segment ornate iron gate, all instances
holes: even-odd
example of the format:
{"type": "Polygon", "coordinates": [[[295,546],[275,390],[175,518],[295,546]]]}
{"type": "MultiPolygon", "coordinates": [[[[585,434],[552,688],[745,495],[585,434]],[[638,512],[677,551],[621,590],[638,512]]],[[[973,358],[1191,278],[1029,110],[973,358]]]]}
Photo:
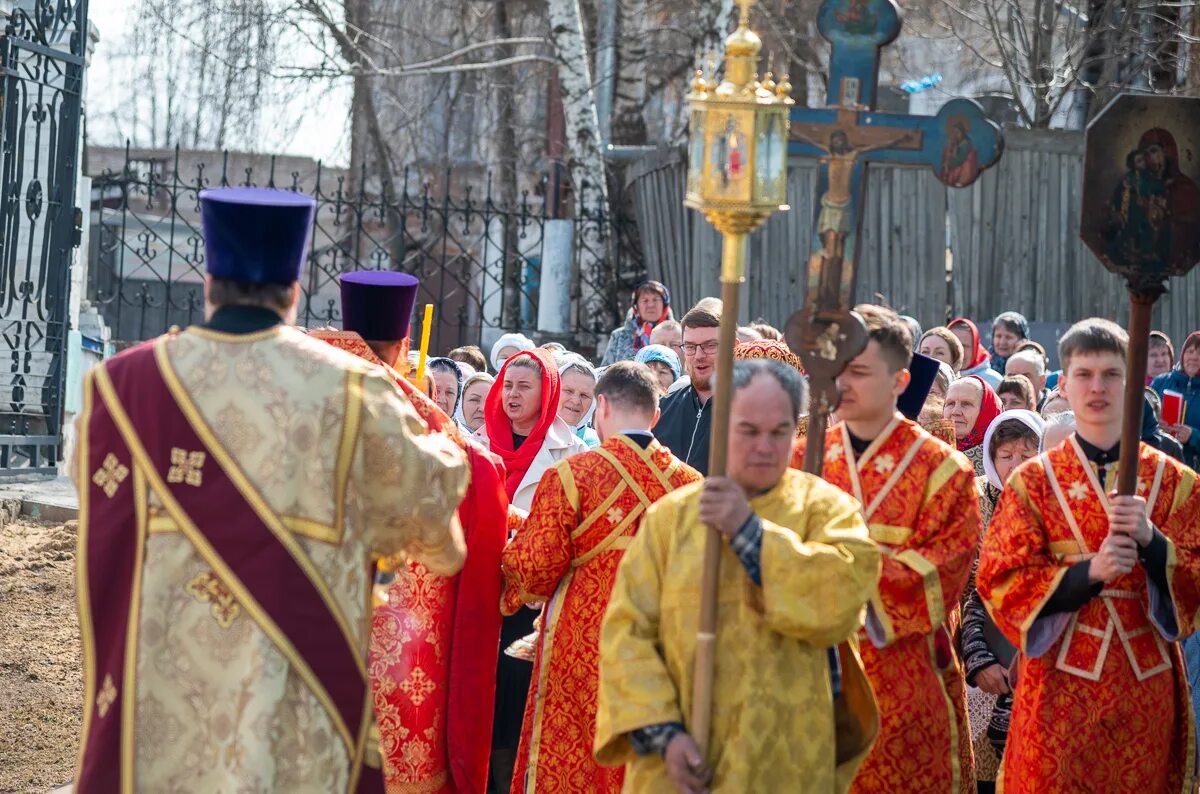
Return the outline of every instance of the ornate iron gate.
{"type": "Polygon", "coordinates": [[[76,206],[82,93],[87,41],[87,0],[20,0],[9,16],[0,46],[3,124],[0,128],[0,359],[7,359],[7,368],[0,362],[0,475],[55,473],[61,445],[71,253],[78,244],[82,217],[76,206]]]}

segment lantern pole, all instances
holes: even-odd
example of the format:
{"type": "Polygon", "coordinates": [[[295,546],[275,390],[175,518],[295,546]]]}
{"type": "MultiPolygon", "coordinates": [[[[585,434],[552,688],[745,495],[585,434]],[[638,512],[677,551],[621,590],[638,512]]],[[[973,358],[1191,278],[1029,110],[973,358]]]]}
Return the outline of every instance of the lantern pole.
{"type": "MultiPolygon", "coordinates": [[[[723,236],[721,275],[722,308],[714,389],[709,468],[709,476],[726,476],[733,362],[741,284],[745,278],[749,235],[775,211],[786,209],[786,153],[791,86],[785,76],[777,86],[769,75],[761,84],[754,72],[762,42],[749,27],[749,7],[753,0],[738,0],[741,10],[738,28],[726,39],[725,77],[718,85],[706,79],[702,70],[698,70],[688,99],[692,109],[686,206],[699,210],[723,236]]],[[[689,733],[705,755],[709,746],[716,654],[717,607],[723,539],[716,527],[708,526],[705,539],[689,733]]]]}

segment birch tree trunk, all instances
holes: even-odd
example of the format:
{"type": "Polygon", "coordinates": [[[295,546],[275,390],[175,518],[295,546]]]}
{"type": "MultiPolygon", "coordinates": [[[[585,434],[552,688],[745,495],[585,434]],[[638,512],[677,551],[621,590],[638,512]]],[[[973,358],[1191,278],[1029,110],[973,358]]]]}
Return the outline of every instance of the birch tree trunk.
{"type": "Polygon", "coordinates": [[[578,0],[549,0],[550,40],[556,51],[564,117],[576,228],[575,245],[578,270],[573,276],[573,293],[579,296],[575,329],[591,338],[579,338],[584,345],[594,342],[596,334],[606,333],[612,323],[610,306],[615,305],[615,288],[607,255],[608,236],[608,202],[605,166],[590,70],[588,49],[583,30],[582,16],[578,0]]]}
{"type": "Polygon", "coordinates": [[[716,69],[719,71],[723,65],[724,41],[729,32],[729,27],[733,9],[733,0],[702,0],[698,14],[699,36],[695,53],[696,62],[707,68],[707,59],[710,55],[715,56],[716,69]]]}
{"type": "Polygon", "coordinates": [[[646,127],[644,112],[647,96],[647,13],[646,0],[618,0],[619,31],[617,49],[617,67],[614,106],[610,139],[623,144],[643,144],[646,140],[646,127]]]}

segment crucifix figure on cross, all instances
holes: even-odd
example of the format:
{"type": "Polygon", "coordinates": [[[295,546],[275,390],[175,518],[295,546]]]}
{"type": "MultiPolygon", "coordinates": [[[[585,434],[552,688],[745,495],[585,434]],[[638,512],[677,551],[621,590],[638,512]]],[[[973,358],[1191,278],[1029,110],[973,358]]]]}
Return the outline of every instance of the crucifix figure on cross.
{"type": "Polygon", "coordinates": [[[1002,138],[999,128],[986,118],[978,104],[968,99],[953,99],[933,117],[875,111],[880,51],[900,33],[901,17],[894,0],[824,0],[818,12],[818,28],[832,46],[826,106],[792,108],[789,155],[817,159],[820,165],[815,197],[812,243],[807,254],[807,282],[803,308],[788,321],[787,341],[802,359],[810,377],[810,415],[806,469],[819,473],[825,421],[838,402],[835,379],[867,342],[861,324],[851,311],[869,163],[882,162],[930,167],[947,187],[966,187],[1002,154],[1002,138]]]}

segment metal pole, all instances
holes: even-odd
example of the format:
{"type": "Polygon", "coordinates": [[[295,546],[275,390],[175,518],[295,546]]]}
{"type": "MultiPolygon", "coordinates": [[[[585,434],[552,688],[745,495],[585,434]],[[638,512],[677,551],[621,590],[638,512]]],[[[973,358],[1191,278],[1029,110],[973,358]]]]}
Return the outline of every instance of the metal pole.
{"type": "MultiPolygon", "coordinates": [[[[740,287],[744,279],[748,235],[743,233],[725,233],[723,240],[722,269],[721,275],[723,304],[719,334],[719,347],[714,391],[709,466],[709,476],[726,476],[727,451],[732,390],[733,349],[735,345],[740,287]]],[[[710,735],[714,673],[720,562],[723,540],[719,530],[710,526],[706,530],[701,586],[700,619],[696,645],[691,733],[703,756],[707,751],[710,735]]]]}

